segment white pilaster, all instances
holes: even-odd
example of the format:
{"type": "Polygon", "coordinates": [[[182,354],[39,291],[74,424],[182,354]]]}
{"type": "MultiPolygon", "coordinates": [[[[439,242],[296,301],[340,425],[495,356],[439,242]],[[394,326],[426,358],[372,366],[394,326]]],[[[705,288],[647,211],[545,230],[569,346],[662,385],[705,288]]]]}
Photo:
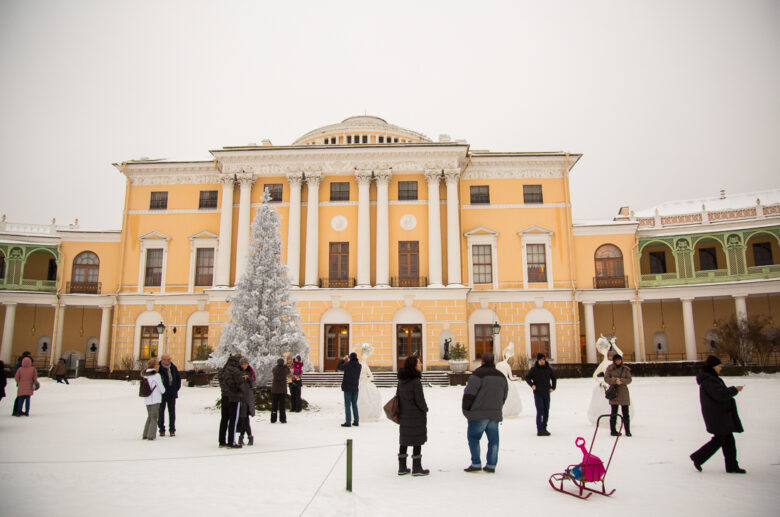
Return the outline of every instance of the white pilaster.
{"type": "Polygon", "coordinates": [[[307,229],[306,244],[305,267],[305,286],[313,288],[318,286],[318,239],[319,217],[318,207],[319,203],[319,187],[321,180],[321,174],[307,174],[305,179],[308,187],[307,208],[307,229]]]}
{"type": "Polygon", "coordinates": [[[53,338],[54,353],[53,355],[54,363],[56,363],[62,355],[62,347],[64,323],[66,314],[66,305],[60,303],[55,336],[53,338]]]}
{"type": "Polygon", "coordinates": [[[4,364],[9,365],[11,361],[12,348],[13,344],[13,338],[15,327],[15,316],[17,305],[16,303],[5,303],[5,317],[4,321],[2,343],[0,346],[0,360],[2,360],[4,364]]]}
{"type": "Polygon", "coordinates": [[[597,363],[597,353],[595,343],[596,342],[595,335],[594,302],[583,302],[585,321],[586,351],[586,359],[587,363],[597,363]]]}
{"type": "Polygon", "coordinates": [[[694,322],[692,306],[693,298],[681,298],[683,314],[684,336],[686,356],[686,360],[691,361],[697,361],[697,353],[694,322]]]}
{"type": "Polygon", "coordinates": [[[109,350],[109,339],[111,327],[111,320],[112,306],[101,306],[102,314],[100,332],[100,338],[98,351],[97,366],[101,368],[108,366],[109,350]]]}
{"type": "Polygon", "coordinates": [[[377,187],[376,240],[376,278],[375,282],[377,286],[384,287],[389,287],[389,243],[388,186],[391,178],[392,170],[375,171],[375,176],[377,187]]]}
{"type": "Polygon", "coordinates": [[[459,208],[458,191],[458,185],[460,174],[460,169],[450,169],[445,171],[446,188],[447,196],[447,231],[448,253],[448,286],[457,287],[462,287],[460,242],[459,208]]]}
{"type": "Polygon", "coordinates": [[[243,173],[238,175],[240,190],[236,254],[235,275],[235,284],[241,279],[246,268],[247,255],[249,247],[251,226],[251,190],[255,180],[251,173],[243,173]]]}
{"type": "Polygon", "coordinates": [[[641,301],[637,300],[631,300],[632,305],[633,323],[633,330],[635,353],[635,361],[645,361],[645,348],[642,329],[642,310],[641,301]]]}
{"type": "Polygon", "coordinates": [[[232,234],[233,202],[234,178],[230,176],[223,176],[219,179],[222,183],[222,198],[220,220],[219,240],[218,253],[216,263],[216,281],[215,285],[218,287],[229,287],[230,283],[230,277],[232,234]]]}
{"type": "Polygon", "coordinates": [[[736,315],[738,321],[746,320],[748,316],[746,306],[746,295],[734,295],[736,315]]]}
{"type": "Polygon", "coordinates": [[[370,171],[357,171],[355,175],[358,186],[358,223],[357,264],[357,287],[370,287],[370,204],[369,193],[372,176],[370,171]]]}
{"type": "Polygon", "coordinates": [[[301,191],[302,177],[300,173],[290,173],[287,177],[290,187],[290,201],[288,221],[287,267],[289,280],[291,285],[296,287],[300,285],[300,235],[301,199],[301,191]]]}
{"type": "Polygon", "coordinates": [[[426,170],[425,175],[428,185],[428,249],[429,269],[428,273],[429,279],[429,287],[442,287],[441,240],[440,209],[439,184],[441,177],[441,170],[426,170]]]}

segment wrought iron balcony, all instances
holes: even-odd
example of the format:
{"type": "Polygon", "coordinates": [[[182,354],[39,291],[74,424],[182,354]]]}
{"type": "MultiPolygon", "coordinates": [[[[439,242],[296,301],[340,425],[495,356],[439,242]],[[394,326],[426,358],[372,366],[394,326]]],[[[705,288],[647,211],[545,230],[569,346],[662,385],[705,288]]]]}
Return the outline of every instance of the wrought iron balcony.
{"type": "Polygon", "coordinates": [[[0,279],[0,290],[38,291],[43,292],[56,292],[57,288],[56,281],[51,280],[22,279],[20,283],[17,284],[13,283],[5,283],[5,279],[0,279]]]}
{"type": "Polygon", "coordinates": [[[390,282],[391,287],[426,287],[428,283],[427,277],[391,277],[390,282]]]}
{"type": "Polygon", "coordinates": [[[356,286],[356,278],[339,279],[321,278],[319,280],[319,288],[351,288],[356,286]]]}
{"type": "Polygon", "coordinates": [[[99,294],[101,291],[101,282],[72,282],[68,281],[66,285],[66,293],[73,294],[99,294]]]}
{"type": "Polygon", "coordinates": [[[623,288],[627,287],[628,281],[626,276],[618,276],[614,277],[593,277],[593,285],[595,289],[612,288],[623,288]]]}

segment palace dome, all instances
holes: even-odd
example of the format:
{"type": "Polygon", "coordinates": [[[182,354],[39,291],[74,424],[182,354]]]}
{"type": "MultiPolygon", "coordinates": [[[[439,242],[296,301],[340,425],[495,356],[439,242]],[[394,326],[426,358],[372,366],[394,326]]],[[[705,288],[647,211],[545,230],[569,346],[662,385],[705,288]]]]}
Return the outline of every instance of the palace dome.
{"type": "Polygon", "coordinates": [[[338,123],[325,126],[310,131],[293,142],[293,145],[338,145],[361,144],[387,144],[432,142],[424,134],[410,130],[391,124],[379,117],[366,115],[349,117],[338,123]]]}

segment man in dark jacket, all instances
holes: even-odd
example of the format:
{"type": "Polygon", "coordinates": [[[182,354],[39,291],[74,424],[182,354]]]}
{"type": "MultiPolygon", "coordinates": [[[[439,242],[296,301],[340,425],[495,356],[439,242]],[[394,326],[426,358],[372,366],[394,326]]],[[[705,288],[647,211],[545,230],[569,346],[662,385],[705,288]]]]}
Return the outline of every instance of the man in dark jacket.
{"type": "Polygon", "coordinates": [[[488,443],[487,457],[484,472],[494,473],[496,468],[499,445],[499,422],[503,420],[502,413],[503,405],[508,395],[508,383],[505,375],[495,368],[493,353],[482,353],[482,366],[476,369],[470,376],[465,389],[462,402],[462,411],[468,422],[467,436],[471,455],[471,465],[463,471],[468,472],[478,472],[482,470],[481,465],[480,442],[483,433],[487,435],[488,443]]]}
{"type": "Polygon", "coordinates": [[[175,409],[175,404],[178,397],[178,392],[181,386],[181,378],[178,369],[172,362],[169,354],[163,354],[160,363],[159,373],[165,390],[163,394],[158,417],[158,425],[160,437],[165,435],[165,408],[168,407],[170,437],[175,436],[175,422],[176,418],[175,409]]]}
{"type": "Polygon", "coordinates": [[[221,418],[219,432],[219,447],[241,448],[241,445],[235,443],[235,435],[239,409],[239,405],[242,394],[242,372],[240,368],[239,360],[239,356],[230,356],[225,365],[219,374],[219,381],[222,395],[221,404],[221,418]]]}
{"type": "Polygon", "coordinates": [[[285,359],[279,358],[276,365],[272,370],[272,385],[271,387],[272,401],[271,424],[277,422],[277,411],[279,411],[279,421],[286,424],[286,406],[287,384],[290,374],[290,370],[285,364],[285,359]]]}
{"type": "Polygon", "coordinates": [[[345,413],[346,419],[342,426],[343,427],[359,426],[359,417],[357,404],[359,388],[359,380],[362,367],[358,360],[357,354],[353,351],[349,356],[342,359],[337,366],[338,370],[344,371],[341,388],[344,393],[345,413]],[[354,415],[354,420],[352,420],[352,415],[350,409],[351,408],[354,415]]]}
{"type": "Polygon", "coordinates": [[[708,356],[701,371],[697,376],[697,382],[699,386],[701,408],[707,431],[712,434],[713,438],[690,456],[695,468],[701,472],[701,465],[705,462],[721,448],[725,459],[725,468],[727,473],[747,473],[738,465],[734,432],[741,433],[743,429],[737,410],[734,398],[745,386],[735,386],[727,387],[724,381],[719,376],[722,366],[720,359],[715,356],[708,356]]]}
{"type": "Polygon", "coordinates": [[[556,389],[557,381],[553,369],[549,366],[543,353],[538,353],[536,361],[534,365],[529,371],[525,379],[533,391],[535,404],[537,412],[536,416],[537,436],[550,436],[547,427],[550,403],[550,394],[556,389]]]}

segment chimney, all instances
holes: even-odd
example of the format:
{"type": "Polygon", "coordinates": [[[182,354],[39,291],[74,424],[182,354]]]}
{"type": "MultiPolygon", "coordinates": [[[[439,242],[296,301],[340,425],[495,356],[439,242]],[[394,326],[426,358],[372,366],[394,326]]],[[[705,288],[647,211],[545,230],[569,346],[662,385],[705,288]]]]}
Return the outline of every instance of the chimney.
{"type": "Polygon", "coordinates": [[[446,143],[451,142],[451,138],[450,135],[444,134],[440,134],[439,137],[439,142],[442,143],[446,143]]]}
{"type": "Polygon", "coordinates": [[[268,139],[263,139],[261,142],[262,146],[272,146],[272,144],[270,140],[268,139]]]}
{"type": "Polygon", "coordinates": [[[721,200],[726,199],[726,193],[725,189],[721,189],[720,192],[720,198],[721,200]]]}

